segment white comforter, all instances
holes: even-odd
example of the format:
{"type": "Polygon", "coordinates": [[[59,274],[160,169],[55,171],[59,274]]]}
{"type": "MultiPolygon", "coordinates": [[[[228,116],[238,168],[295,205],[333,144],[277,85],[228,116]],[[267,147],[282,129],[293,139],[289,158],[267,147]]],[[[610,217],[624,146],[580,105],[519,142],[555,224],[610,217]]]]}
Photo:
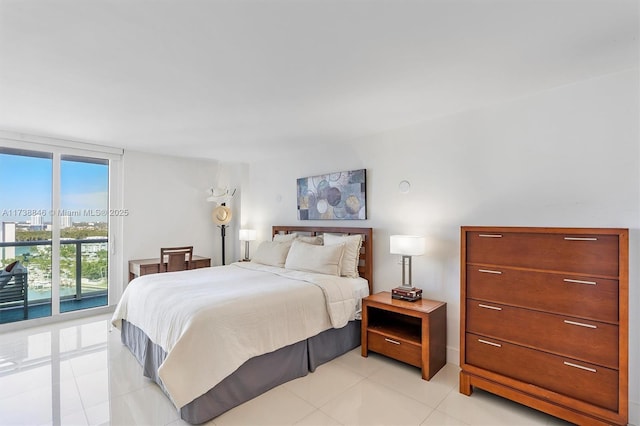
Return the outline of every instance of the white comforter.
{"type": "Polygon", "coordinates": [[[237,263],[225,266],[142,276],[128,285],[113,315],[112,324],[119,328],[123,319],[138,327],[168,354],[159,371],[159,376],[176,407],[180,408],[206,392],[251,358],[267,353],[313,336],[331,327],[340,328],[356,317],[366,281],[289,270],[250,263],[237,263]]]}

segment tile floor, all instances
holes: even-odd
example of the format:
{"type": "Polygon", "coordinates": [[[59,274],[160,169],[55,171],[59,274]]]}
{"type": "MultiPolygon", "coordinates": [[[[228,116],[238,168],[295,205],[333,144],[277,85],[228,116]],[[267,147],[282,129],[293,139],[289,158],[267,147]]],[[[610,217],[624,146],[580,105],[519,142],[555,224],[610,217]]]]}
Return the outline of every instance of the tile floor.
{"type": "MultiPolygon", "coordinates": [[[[109,315],[102,315],[0,335],[0,425],[185,425],[168,399],[155,384],[144,378],[136,360],[120,342],[118,329],[109,330],[109,315]]],[[[448,363],[430,382],[422,381],[417,369],[375,354],[362,359],[358,348],[323,366],[307,376],[282,385],[216,418],[206,425],[524,425],[567,425],[562,421],[478,390],[469,398],[457,392],[458,367],[448,363]]]]}

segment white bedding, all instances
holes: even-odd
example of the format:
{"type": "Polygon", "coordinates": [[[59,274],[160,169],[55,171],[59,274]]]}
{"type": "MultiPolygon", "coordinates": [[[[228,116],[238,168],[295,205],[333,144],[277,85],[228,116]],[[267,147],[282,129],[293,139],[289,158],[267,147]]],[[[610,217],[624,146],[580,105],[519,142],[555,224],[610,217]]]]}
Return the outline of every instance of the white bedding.
{"type": "Polygon", "coordinates": [[[247,262],[225,266],[142,276],[132,281],[127,287],[113,315],[112,324],[120,329],[123,319],[138,327],[168,354],[159,371],[159,376],[176,407],[180,408],[206,392],[251,358],[262,355],[313,336],[332,327],[341,328],[359,315],[360,299],[368,294],[368,285],[365,279],[339,277],[289,270],[247,262]]]}

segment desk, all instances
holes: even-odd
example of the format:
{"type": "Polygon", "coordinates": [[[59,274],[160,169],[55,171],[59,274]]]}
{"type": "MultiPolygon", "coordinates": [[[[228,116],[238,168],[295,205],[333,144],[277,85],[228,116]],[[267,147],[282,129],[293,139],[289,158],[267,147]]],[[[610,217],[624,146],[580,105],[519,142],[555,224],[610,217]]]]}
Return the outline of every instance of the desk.
{"type": "MultiPolygon", "coordinates": [[[[129,260],[129,281],[139,276],[157,273],[160,273],[160,258],[155,258],[151,259],[145,259],[129,260]]],[[[205,257],[194,255],[191,264],[191,269],[197,269],[211,266],[211,259],[205,257]]]]}

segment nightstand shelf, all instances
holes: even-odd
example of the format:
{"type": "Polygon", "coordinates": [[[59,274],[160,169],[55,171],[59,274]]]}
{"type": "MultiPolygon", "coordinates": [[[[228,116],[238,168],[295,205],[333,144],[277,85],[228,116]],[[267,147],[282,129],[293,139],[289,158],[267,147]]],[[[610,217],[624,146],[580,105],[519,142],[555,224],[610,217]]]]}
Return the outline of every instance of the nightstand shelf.
{"type": "Polygon", "coordinates": [[[368,331],[375,332],[410,342],[420,345],[422,340],[421,327],[421,322],[419,318],[411,317],[401,314],[372,307],[369,307],[368,331]]]}
{"type": "Polygon", "coordinates": [[[390,292],[382,292],[363,298],[362,331],[362,356],[366,357],[370,351],[382,354],[422,369],[422,379],[429,380],[446,362],[446,303],[427,299],[422,299],[414,302],[392,299],[390,292]]]}

